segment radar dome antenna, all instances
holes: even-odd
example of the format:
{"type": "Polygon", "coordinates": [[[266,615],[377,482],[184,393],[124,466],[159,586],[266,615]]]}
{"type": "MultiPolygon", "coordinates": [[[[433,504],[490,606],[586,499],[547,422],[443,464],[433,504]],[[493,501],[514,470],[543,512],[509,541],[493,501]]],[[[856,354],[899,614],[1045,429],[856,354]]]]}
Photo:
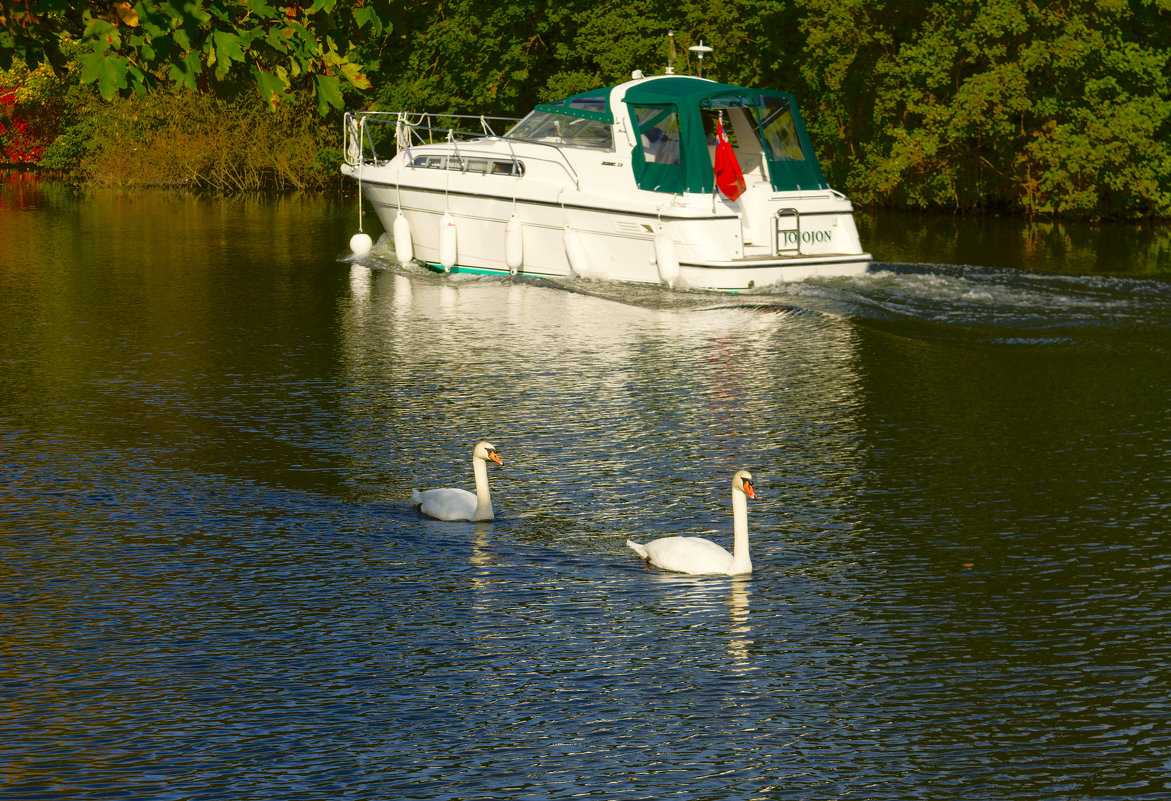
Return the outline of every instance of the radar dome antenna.
{"type": "Polygon", "coordinates": [[[674,69],[673,65],[676,57],[674,35],[673,31],[669,30],[668,33],[669,45],[668,62],[665,71],[665,75],[674,75],[674,69]]]}
{"type": "Polygon", "coordinates": [[[689,47],[689,51],[697,54],[699,60],[698,71],[698,77],[702,78],[702,65],[705,54],[713,52],[712,48],[704,45],[701,38],[699,44],[694,46],[689,47]]]}

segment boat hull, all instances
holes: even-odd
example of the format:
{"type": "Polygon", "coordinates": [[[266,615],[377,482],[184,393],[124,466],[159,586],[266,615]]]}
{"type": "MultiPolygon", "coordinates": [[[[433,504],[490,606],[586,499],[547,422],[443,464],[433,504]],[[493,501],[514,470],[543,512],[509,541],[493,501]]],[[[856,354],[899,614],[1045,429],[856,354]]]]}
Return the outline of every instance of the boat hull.
{"type": "Polygon", "coordinates": [[[857,242],[852,213],[838,211],[806,215],[806,220],[818,220],[804,232],[820,246],[820,252],[803,252],[798,246],[781,255],[773,253],[775,242],[764,248],[745,244],[740,218],[736,213],[712,213],[711,204],[672,208],[617,208],[605,199],[560,196],[521,198],[366,180],[362,190],[387,230],[392,230],[400,212],[409,222],[414,259],[442,272],[592,279],[729,291],[760,289],[781,282],[865,274],[872,260],[868,253],[833,251],[834,238],[857,242]],[[450,221],[454,221],[455,257],[443,251],[451,248],[450,221]],[[738,246],[730,253],[729,240],[738,246]]]}

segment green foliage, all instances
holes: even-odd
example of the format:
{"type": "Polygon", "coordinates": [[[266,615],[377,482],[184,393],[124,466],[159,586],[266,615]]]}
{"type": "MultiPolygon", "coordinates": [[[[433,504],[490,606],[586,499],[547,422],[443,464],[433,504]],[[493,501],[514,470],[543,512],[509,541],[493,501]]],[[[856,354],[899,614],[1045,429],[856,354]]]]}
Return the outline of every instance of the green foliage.
{"type": "Polygon", "coordinates": [[[1045,215],[1134,217],[1171,215],[1171,101],[1168,80],[1171,15],[1167,3],[1059,3],[1043,5],[1027,0],[967,0],[912,5],[848,0],[806,0],[801,26],[807,33],[806,96],[817,98],[815,109],[806,111],[832,180],[864,204],[973,211],[1011,211],[1045,215]]]}
{"type": "Polygon", "coordinates": [[[337,183],[341,153],[334,148],[337,130],[321,121],[313,111],[314,99],[308,94],[289,97],[274,111],[253,97],[229,99],[166,87],[143,97],[116,98],[110,102],[91,102],[76,124],[56,141],[41,166],[73,169],[97,184],[121,186],[166,186],[225,192],[265,190],[318,189],[337,183]]]}
{"type": "Polygon", "coordinates": [[[100,118],[96,115],[83,118],[69,127],[46,148],[38,166],[54,171],[67,172],[80,172],[82,166],[90,154],[92,143],[96,141],[100,132],[100,118]]]}
{"type": "MultiPolygon", "coordinates": [[[[536,103],[624,80],[634,71],[694,73],[698,64],[687,48],[701,39],[716,50],[704,62],[704,75],[717,80],[785,89],[796,93],[828,179],[861,205],[1078,217],[1171,217],[1171,0],[755,0],[726,0],[718,5],[699,0],[497,0],[419,0],[391,5],[387,0],[360,0],[360,6],[325,0],[281,8],[260,0],[205,0],[198,5],[91,2],[74,9],[61,0],[38,4],[38,21],[23,28],[24,0],[0,0],[0,58],[29,54],[28,37],[44,42],[50,29],[62,34],[46,58],[65,65],[73,57],[78,74],[108,96],[148,89],[158,80],[201,90],[251,83],[268,102],[299,86],[322,113],[365,103],[358,63],[376,67],[378,108],[520,116],[536,103]],[[674,31],[674,58],[666,33],[674,31]]],[[[54,151],[69,154],[79,146],[72,131],[54,151]]]]}
{"type": "Polygon", "coordinates": [[[297,88],[312,90],[320,114],[342,106],[342,83],[366,90],[371,86],[354,54],[365,39],[383,37],[389,32],[393,6],[386,0],[359,0],[358,4],[335,0],[315,0],[310,4],[271,5],[265,0],[202,0],[198,2],[99,2],[78,3],[65,0],[0,0],[0,68],[8,69],[14,60],[30,64],[47,63],[60,70],[76,58],[82,82],[95,84],[106,101],[117,95],[142,94],[164,82],[194,90],[216,89],[231,94],[248,78],[265,102],[274,106],[297,88]],[[81,48],[79,53],[70,53],[73,44],[81,48]]]}
{"type": "Polygon", "coordinates": [[[666,32],[675,28],[674,20],[659,11],[654,2],[622,2],[614,0],[604,5],[577,9],[572,18],[573,37],[557,41],[553,50],[554,62],[571,64],[576,56],[582,60],[582,66],[598,78],[594,86],[611,84],[627,80],[636,68],[651,74],[663,71],[669,60],[666,32]]]}
{"type": "MultiPolygon", "coordinates": [[[[681,7],[655,0],[593,2],[582,0],[553,4],[536,0],[511,0],[491,5],[475,0],[456,0],[420,8],[401,35],[390,39],[380,55],[383,63],[394,64],[393,77],[379,89],[377,103],[381,108],[398,110],[424,108],[441,111],[520,115],[539,102],[627,79],[635,68],[654,75],[670,64],[682,73],[695,72],[696,60],[686,49],[701,38],[717,49],[727,42],[738,51],[757,46],[767,19],[758,6],[735,0],[727,4],[725,18],[748,21],[708,28],[707,16],[715,17],[707,4],[692,2],[681,7]],[[667,32],[675,32],[675,59],[671,63],[667,32]]],[[[732,80],[754,75],[755,60],[737,52],[722,60],[718,53],[705,62],[705,75],[732,80]]]]}
{"type": "Polygon", "coordinates": [[[533,102],[532,83],[549,71],[547,42],[553,35],[562,11],[553,10],[546,14],[535,0],[490,5],[476,0],[456,0],[450,3],[434,3],[426,10],[420,9],[400,38],[393,40],[382,62],[393,64],[394,80],[386,82],[378,92],[378,104],[383,108],[410,109],[424,108],[439,112],[516,113],[533,102]]]}

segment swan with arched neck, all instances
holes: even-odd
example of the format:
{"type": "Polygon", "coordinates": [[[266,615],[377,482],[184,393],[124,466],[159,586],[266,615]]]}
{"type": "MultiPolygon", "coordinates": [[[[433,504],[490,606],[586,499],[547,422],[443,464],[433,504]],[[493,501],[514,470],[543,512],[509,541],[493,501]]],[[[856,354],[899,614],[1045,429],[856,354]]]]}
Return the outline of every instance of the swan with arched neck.
{"type": "Polygon", "coordinates": [[[627,545],[651,565],[670,571],[699,575],[709,574],[738,575],[752,573],[752,563],[749,555],[747,521],[747,499],[756,497],[751,474],[746,470],[740,470],[732,478],[733,532],[734,536],[732,553],[715,543],[703,538],[678,536],[661,538],[642,544],[627,539],[627,545]]]}
{"type": "Polygon", "coordinates": [[[472,463],[476,489],[475,493],[459,488],[441,488],[425,490],[412,489],[412,501],[424,515],[441,520],[456,521],[490,521],[494,519],[494,511],[488,484],[487,461],[503,464],[494,445],[482,440],[474,446],[472,463]]]}

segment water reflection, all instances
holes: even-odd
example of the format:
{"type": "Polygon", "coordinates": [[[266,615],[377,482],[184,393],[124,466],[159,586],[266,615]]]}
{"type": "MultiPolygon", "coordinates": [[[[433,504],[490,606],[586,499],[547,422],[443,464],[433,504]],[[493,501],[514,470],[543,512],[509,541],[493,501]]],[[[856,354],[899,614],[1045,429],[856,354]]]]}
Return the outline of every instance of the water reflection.
{"type": "MultiPolygon", "coordinates": [[[[859,379],[854,328],[826,316],[762,312],[755,308],[711,306],[712,297],[689,298],[690,307],[657,308],[600,300],[576,291],[512,281],[443,278],[378,269],[361,281],[341,311],[342,363],[356,390],[346,399],[347,429],[360,445],[355,452],[383,451],[389,464],[411,461],[438,466],[435,482],[465,482],[462,454],[468,443],[485,436],[508,443],[509,464],[493,476],[498,515],[514,517],[534,511],[559,519],[582,518],[618,526],[611,541],[620,544],[626,533],[695,533],[695,520],[709,519],[716,499],[725,515],[726,476],[743,467],[755,470],[763,486],[795,484],[801,503],[821,506],[809,496],[826,497],[855,480],[859,379]],[[814,476],[787,476],[785,465],[831,456],[836,465],[814,476]],[[421,406],[414,398],[421,392],[429,400],[421,406]]],[[[395,498],[410,495],[404,478],[383,473],[395,498]]],[[[768,549],[767,534],[757,546],[768,549]]]]}
{"type": "Polygon", "coordinates": [[[749,614],[750,579],[738,576],[731,579],[731,590],[729,602],[730,617],[729,636],[729,652],[732,666],[739,672],[755,670],[757,666],[752,662],[750,650],[753,644],[752,631],[749,614]]]}
{"type": "Polygon", "coordinates": [[[369,307],[372,279],[373,273],[369,268],[355,264],[350,267],[350,287],[354,308],[359,311],[369,307]]]}
{"type": "Polygon", "coordinates": [[[979,266],[1082,275],[1171,276],[1171,225],[1147,222],[1129,223],[1100,223],[989,217],[966,218],[943,215],[875,211],[856,214],[861,238],[877,261],[979,266]]]}
{"type": "Polygon", "coordinates": [[[997,270],[898,264],[859,281],[806,282],[741,297],[592,284],[443,278],[371,258],[338,265],[353,216],[297,205],[116,198],[92,208],[67,195],[0,206],[0,501],[7,707],[0,734],[12,756],[5,789],[21,799],[96,795],[285,798],[293,776],[300,796],[477,797],[727,797],[730,785],[743,797],[1117,799],[1166,795],[1168,739],[1166,484],[1169,306],[1157,280],[1007,275],[997,270]],[[728,478],[738,468],[752,468],[763,496],[749,506],[752,577],[685,577],[644,569],[623,541],[687,533],[731,544],[728,478]],[[470,445],[484,436],[503,448],[506,463],[491,478],[498,519],[487,525],[422,519],[408,502],[412,486],[471,486],[470,445]]]}

